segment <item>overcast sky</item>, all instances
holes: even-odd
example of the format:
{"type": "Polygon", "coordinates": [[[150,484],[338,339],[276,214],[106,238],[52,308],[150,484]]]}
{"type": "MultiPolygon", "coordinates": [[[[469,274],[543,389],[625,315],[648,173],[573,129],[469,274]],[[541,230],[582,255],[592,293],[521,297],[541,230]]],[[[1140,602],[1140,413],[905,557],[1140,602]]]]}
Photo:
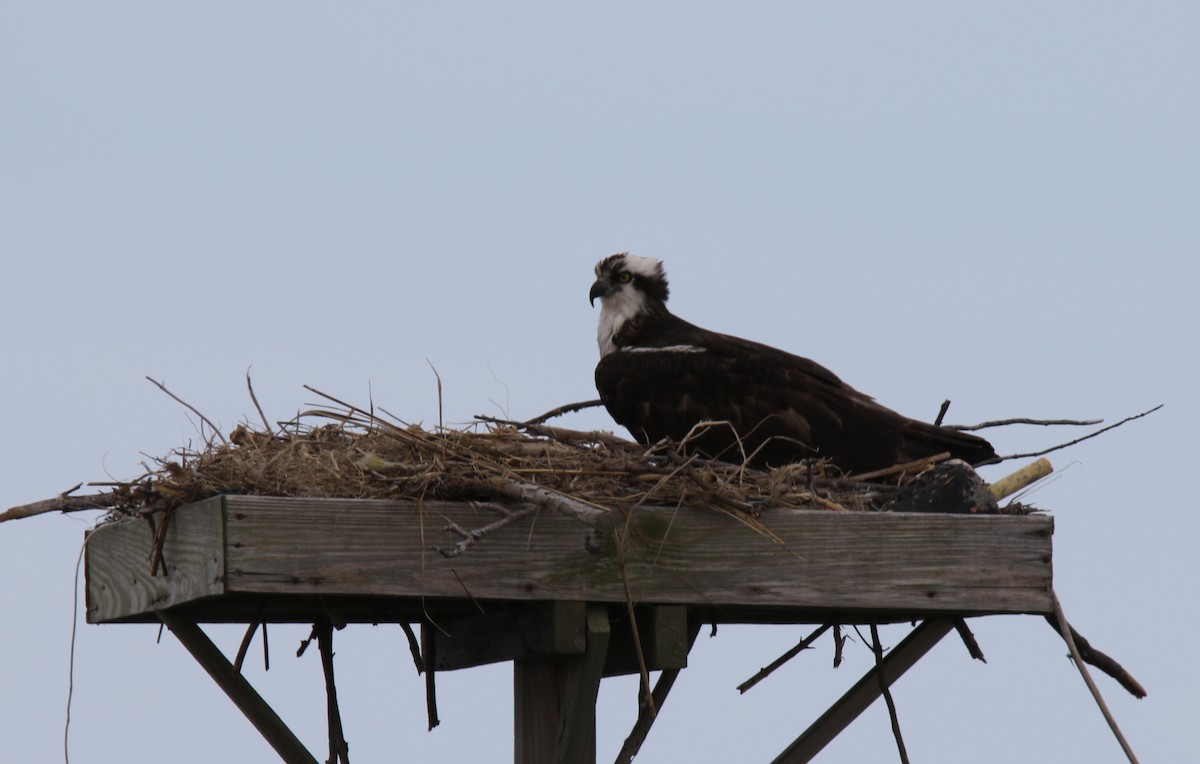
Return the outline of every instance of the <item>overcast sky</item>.
{"type": "MultiPolygon", "coordinates": [[[[1163,402],[1163,411],[1055,456],[1056,477],[1027,498],[1055,516],[1055,587],[1075,627],[1145,683],[1150,698],[1136,702],[1104,676],[1098,684],[1142,761],[1178,761],[1200,749],[1190,640],[1197,630],[1197,513],[1192,505],[1199,309],[1193,296],[1200,242],[1200,12],[1194,4],[1086,2],[783,4],[509,4],[115,3],[60,4],[0,3],[0,302],[3,418],[1,507],[47,498],[82,481],[136,478],[146,460],[199,438],[194,417],[143,379],[153,375],[228,431],[254,411],[243,382],[248,368],[267,415],[284,420],[313,399],[304,384],[426,424],[438,419],[433,364],[443,380],[445,419],[463,423],[479,412],[524,418],[593,395],[596,311],[586,301],[596,259],[624,250],[665,260],[675,311],[695,323],[811,356],[890,407],[930,420],[947,397],[953,423],[1018,416],[1117,419],[1163,402]]],[[[900,718],[913,762],[1123,761],[1059,638],[1038,617],[995,617],[971,622],[989,663],[972,662],[956,639],[947,639],[894,687],[900,718]]],[[[152,626],[82,626],[75,645],[72,762],[274,761],[271,749],[171,636],[152,626]]],[[[638,762],[770,761],[872,663],[857,644],[835,672],[829,638],[743,697],[734,687],[802,637],[806,628],[757,626],[702,635],[638,762]]],[[[506,761],[512,752],[510,665],[440,675],[441,728],[426,733],[422,689],[397,626],[351,627],[336,635],[340,698],[354,761],[506,761]]],[[[47,516],[0,526],[0,705],[6,761],[61,761],[75,563],[90,516],[47,516]]],[[[324,696],[318,656],[292,657],[307,627],[273,627],[271,671],[250,659],[246,674],[314,752],[325,751],[324,696]]],[[[893,761],[898,757],[881,703],[827,748],[821,762],[893,761]]],[[[611,761],[636,714],[636,681],[605,680],[599,712],[599,761],[611,761]]],[[[1049,445],[1067,434],[1015,427],[991,436],[1002,454],[1049,445]]],[[[569,427],[615,427],[596,411],[561,421],[569,427]]],[[[243,629],[209,630],[231,654],[243,629]]]]}

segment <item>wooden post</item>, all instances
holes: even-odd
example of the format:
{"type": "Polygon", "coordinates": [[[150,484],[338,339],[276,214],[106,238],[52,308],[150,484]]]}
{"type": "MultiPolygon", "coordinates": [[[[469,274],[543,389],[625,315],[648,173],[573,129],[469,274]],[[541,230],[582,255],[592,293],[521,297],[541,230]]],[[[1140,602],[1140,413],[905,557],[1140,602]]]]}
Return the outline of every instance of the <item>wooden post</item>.
{"type": "MultiPolygon", "coordinates": [[[[775,759],[771,764],[802,764],[811,760],[830,742],[882,694],[876,668],[872,668],[848,691],[775,759]]],[[[887,654],[882,663],[884,677],[888,687],[908,670],[954,627],[952,619],[939,618],[924,621],[887,654]]]]}
{"type": "Polygon", "coordinates": [[[583,655],[522,657],[514,661],[514,716],[515,738],[514,759],[517,764],[595,764],[596,756],[595,704],[611,634],[606,605],[589,605],[587,609],[586,647],[583,655]]]}
{"type": "Polygon", "coordinates": [[[196,623],[170,610],[156,611],[160,619],[225,692],[287,764],[316,764],[316,760],[274,711],[208,638],[196,623]]]}

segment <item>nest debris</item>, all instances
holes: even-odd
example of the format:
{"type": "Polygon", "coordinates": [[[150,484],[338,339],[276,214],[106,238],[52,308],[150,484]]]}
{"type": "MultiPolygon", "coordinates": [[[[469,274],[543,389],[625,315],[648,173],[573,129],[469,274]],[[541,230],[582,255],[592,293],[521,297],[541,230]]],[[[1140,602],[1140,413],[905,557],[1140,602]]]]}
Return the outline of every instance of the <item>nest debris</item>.
{"type": "MultiPolygon", "coordinates": [[[[650,448],[603,433],[515,423],[479,422],[466,429],[428,428],[387,418],[332,399],[338,406],[308,411],[272,432],[241,423],[226,439],[210,440],[199,448],[181,447],[147,465],[146,473],[134,480],[109,484],[103,503],[111,510],[108,519],[156,513],[223,493],[289,497],[406,500],[489,501],[512,499],[514,484],[548,489],[586,506],[611,509],[650,505],[680,506],[755,515],[767,507],[820,509],[838,511],[878,511],[887,509],[901,487],[941,458],[937,457],[863,476],[844,476],[826,462],[814,460],[767,470],[700,458],[666,442],[650,448]]],[[[1004,512],[1028,511],[1012,503],[1004,512]]]]}

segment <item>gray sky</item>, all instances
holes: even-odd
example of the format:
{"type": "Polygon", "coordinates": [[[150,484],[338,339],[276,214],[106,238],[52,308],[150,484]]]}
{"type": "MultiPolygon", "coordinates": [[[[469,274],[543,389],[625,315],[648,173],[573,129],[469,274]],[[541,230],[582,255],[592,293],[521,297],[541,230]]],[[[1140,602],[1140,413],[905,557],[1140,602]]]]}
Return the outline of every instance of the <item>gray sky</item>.
{"type": "MultiPolygon", "coordinates": [[[[432,363],[441,375],[448,422],[487,412],[521,418],[592,395],[596,313],[586,302],[594,262],[624,249],[666,261],[674,311],[696,323],[811,356],[890,407],[927,420],[948,397],[954,423],[1015,416],[1118,418],[1163,402],[1164,411],[1054,457],[1058,476],[1027,498],[1055,515],[1055,586],[1074,625],[1146,684],[1150,698],[1136,702],[1104,676],[1096,680],[1143,761],[1177,761],[1200,749],[1189,639],[1197,627],[1196,517],[1187,480],[1195,466],[1197,309],[1192,295],[1200,237],[1200,14],[1192,3],[944,3],[720,6],[704,3],[503,6],[477,2],[398,9],[392,4],[207,3],[202,6],[6,3],[0,9],[0,228],[4,506],[47,498],[83,480],[132,479],[147,459],[199,438],[189,414],[142,378],[157,377],[228,431],[254,411],[243,382],[248,367],[268,416],[283,420],[312,400],[303,383],[428,424],[438,417],[432,363]]],[[[949,638],[894,688],[909,753],[918,762],[1123,761],[1060,640],[1036,617],[974,620],[988,664],[975,663],[949,638]]],[[[169,634],[157,645],[155,626],[80,627],[76,648],[71,761],[273,761],[271,750],[169,634]]],[[[741,698],[733,688],[800,638],[806,629],[759,626],[703,636],[638,761],[769,761],[871,664],[861,644],[835,672],[829,639],[741,698]]],[[[506,760],[511,750],[511,669],[504,665],[440,676],[441,728],[424,731],[423,691],[397,627],[352,627],[336,635],[340,698],[354,760],[506,760]]],[[[4,757],[29,762],[61,759],[75,559],[90,518],[51,516],[0,526],[1,716],[7,729],[4,757]]],[[[271,672],[249,660],[250,678],[314,752],[324,750],[324,701],[318,656],[292,657],[307,628],[274,627],[271,672]]],[[[885,710],[878,704],[827,749],[822,762],[896,760],[885,710]]],[[[599,709],[600,761],[612,760],[636,713],[636,681],[606,680],[599,709]]],[[[1050,445],[1065,433],[1011,428],[992,436],[1002,454],[1050,445]]],[[[563,421],[568,427],[614,427],[595,411],[563,421]]],[[[231,653],[242,628],[209,631],[231,653]]]]}

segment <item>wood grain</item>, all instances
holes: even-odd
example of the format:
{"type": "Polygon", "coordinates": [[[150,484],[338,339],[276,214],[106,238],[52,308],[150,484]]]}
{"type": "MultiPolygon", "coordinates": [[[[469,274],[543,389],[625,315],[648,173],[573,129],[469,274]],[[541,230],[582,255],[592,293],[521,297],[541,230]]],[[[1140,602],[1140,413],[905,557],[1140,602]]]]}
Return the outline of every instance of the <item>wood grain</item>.
{"type": "MultiPolygon", "coordinates": [[[[466,504],[310,499],[228,496],[180,509],[167,540],[168,580],[148,580],[149,529],[124,523],[98,529],[88,540],[89,621],[133,619],[153,608],[180,604],[215,594],[280,598],[439,598],[472,604],[491,600],[625,602],[614,533],[545,509],[483,538],[458,557],[445,558],[430,547],[453,545],[460,538],[444,528],[451,521],[466,529],[486,526],[495,516],[466,504]]],[[[1047,516],[987,516],[767,510],[759,517],[765,534],[730,516],[710,511],[640,507],[633,516],[623,557],[630,590],[636,602],[727,609],[762,609],[764,621],[792,619],[787,611],[769,619],[770,610],[830,610],[879,615],[886,613],[1049,613],[1053,520],[1047,516]]],[[[625,520],[613,512],[613,525],[625,520]]]]}

